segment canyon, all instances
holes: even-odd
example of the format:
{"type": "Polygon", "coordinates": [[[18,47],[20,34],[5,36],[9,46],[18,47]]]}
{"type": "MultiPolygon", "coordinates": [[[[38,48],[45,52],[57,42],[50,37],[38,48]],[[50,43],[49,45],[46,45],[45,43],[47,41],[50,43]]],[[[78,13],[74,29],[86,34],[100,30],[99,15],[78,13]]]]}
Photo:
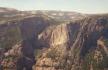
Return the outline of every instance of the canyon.
{"type": "Polygon", "coordinates": [[[39,12],[33,11],[24,11],[12,10],[11,8],[10,14],[12,11],[16,12],[12,14],[13,16],[9,14],[5,14],[6,16],[2,15],[0,19],[0,66],[1,70],[101,70],[108,69],[108,42],[108,14],[94,14],[87,15],[89,14],[83,14],[67,12],[68,13],[64,12],[41,11],[43,12],[37,11],[39,12]],[[58,15],[59,12],[59,14],[61,13],[63,15],[58,15]],[[74,17],[75,18],[70,18],[70,17],[74,17]]]}

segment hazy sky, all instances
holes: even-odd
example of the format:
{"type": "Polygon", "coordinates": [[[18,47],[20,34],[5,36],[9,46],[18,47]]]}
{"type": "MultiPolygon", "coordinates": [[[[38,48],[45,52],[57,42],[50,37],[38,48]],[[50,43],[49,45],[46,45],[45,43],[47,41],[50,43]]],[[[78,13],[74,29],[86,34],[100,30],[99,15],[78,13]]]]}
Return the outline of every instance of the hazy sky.
{"type": "Polygon", "coordinates": [[[0,7],[8,7],[15,8],[21,10],[58,10],[73,11],[85,13],[108,13],[108,0],[0,0],[0,7]]]}

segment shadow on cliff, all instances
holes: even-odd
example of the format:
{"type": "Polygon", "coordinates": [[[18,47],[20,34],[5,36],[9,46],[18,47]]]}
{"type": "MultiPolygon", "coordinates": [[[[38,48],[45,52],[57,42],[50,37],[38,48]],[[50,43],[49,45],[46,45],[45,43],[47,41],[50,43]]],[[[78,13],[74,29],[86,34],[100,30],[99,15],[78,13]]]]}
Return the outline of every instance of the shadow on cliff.
{"type": "Polygon", "coordinates": [[[17,70],[23,70],[25,68],[27,70],[32,70],[32,66],[33,66],[35,62],[35,58],[34,53],[35,49],[38,49],[43,48],[39,46],[38,36],[48,25],[49,27],[49,23],[48,20],[44,20],[43,18],[39,17],[34,17],[32,18],[28,18],[23,20],[19,22],[19,26],[21,31],[22,40],[23,39],[21,47],[22,47],[22,54],[23,56],[18,59],[17,64],[17,70]]]}
{"type": "MultiPolygon", "coordinates": [[[[85,25],[84,31],[85,31],[82,36],[83,36],[84,42],[83,41],[83,46],[80,54],[82,58],[85,57],[87,53],[89,53],[91,49],[94,50],[97,46],[97,41],[102,35],[103,37],[108,39],[108,23],[107,19],[98,19],[96,23],[95,27],[93,31],[90,31],[89,27],[90,29],[90,25],[89,23],[86,27],[85,25]]],[[[93,26],[92,25],[92,27],[93,27],[93,26]]]]}

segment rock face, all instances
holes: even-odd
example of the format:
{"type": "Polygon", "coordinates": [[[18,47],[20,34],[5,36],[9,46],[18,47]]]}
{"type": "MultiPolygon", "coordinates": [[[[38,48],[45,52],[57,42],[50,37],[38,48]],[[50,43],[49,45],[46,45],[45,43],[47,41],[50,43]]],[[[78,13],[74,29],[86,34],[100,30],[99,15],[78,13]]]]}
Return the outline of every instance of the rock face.
{"type": "MultiPolygon", "coordinates": [[[[91,70],[95,69],[102,70],[102,68],[98,67],[98,66],[101,62],[98,61],[102,60],[100,61],[104,60],[103,58],[108,54],[104,55],[103,56],[102,50],[99,49],[103,49],[104,51],[104,48],[100,48],[97,44],[97,41],[102,37],[106,38],[107,33],[103,33],[106,28],[107,31],[107,24],[108,26],[107,19],[108,17],[103,17],[99,16],[95,17],[94,16],[87,18],[83,20],[72,23],[67,24],[63,24],[51,27],[50,27],[39,35],[39,39],[41,43],[42,46],[45,46],[50,47],[41,55],[42,56],[38,58],[36,63],[34,67],[34,70],[86,70],[90,69],[91,70]],[[96,67],[94,64],[98,65],[96,67]],[[98,58],[95,58],[96,56],[98,58]],[[97,62],[92,62],[95,61],[97,62]],[[91,64],[86,64],[89,63],[91,64]],[[94,58],[92,58],[93,56],[94,58]],[[88,58],[88,62],[87,60],[88,58]],[[88,67],[85,67],[86,66],[88,67]]],[[[108,51],[108,50],[105,50],[104,53],[107,51],[108,51]]],[[[104,67],[103,68],[104,70],[104,67]]]]}
{"type": "Polygon", "coordinates": [[[69,23],[67,24],[63,24],[55,26],[52,26],[47,29],[38,36],[40,42],[42,46],[46,46],[50,48],[47,49],[47,52],[46,50],[38,60],[37,58],[36,66],[34,70],[44,70],[42,69],[49,70],[62,70],[67,68],[70,63],[71,62],[67,59],[70,59],[69,51],[71,50],[71,46],[74,45],[71,43],[74,43],[75,38],[76,40],[76,35],[77,35],[80,28],[80,24],[78,23],[69,23]],[[65,64],[66,64],[69,63],[66,67],[65,64]]]}
{"type": "Polygon", "coordinates": [[[42,69],[51,70],[51,69],[54,70],[55,69],[54,66],[58,66],[59,61],[57,61],[62,59],[58,59],[63,57],[64,57],[64,56],[67,51],[66,52],[66,47],[65,47],[67,44],[69,40],[68,35],[68,29],[67,24],[63,24],[61,25],[50,27],[45,31],[39,35],[39,39],[42,45],[44,46],[51,47],[44,53],[43,53],[42,57],[37,60],[36,65],[36,70],[44,70],[42,69]]]}

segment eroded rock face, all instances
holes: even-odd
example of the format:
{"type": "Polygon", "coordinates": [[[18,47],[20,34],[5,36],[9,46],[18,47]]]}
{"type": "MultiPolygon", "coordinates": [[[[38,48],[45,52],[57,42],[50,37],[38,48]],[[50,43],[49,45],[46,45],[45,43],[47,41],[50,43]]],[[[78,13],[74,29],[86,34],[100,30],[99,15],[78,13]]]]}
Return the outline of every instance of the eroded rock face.
{"type": "Polygon", "coordinates": [[[65,43],[69,40],[68,35],[68,28],[66,24],[62,24],[62,25],[55,26],[51,27],[53,26],[50,27],[45,31],[41,33],[38,37],[40,41],[42,44],[42,45],[46,45],[47,43],[48,47],[51,46],[55,46],[60,45],[65,43]]]}
{"type": "Polygon", "coordinates": [[[40,43],[44,46],[50,47],[46,52],[42,54],[43,56],[37,60],[36,65],[36,70],[44,70],[42,69],[50,70],[53,69],[51,70],[55,70],[55,67],[53,66],[57,66],[59,63],[58,59],[59,60],[60,60],[59,57],[63,57],[65,52],[66,52],[66,46],[65,48],[64,44],[65,46],[68,41],[68,32],[67,31],[68,29],[66,24],[62,24],[64,25],[61,25],[50,27],[45,31],[39,35],[39,40],[43,42],[40,43]],[[58,61],[53,61],[56,59],[58,61]]]}
{"type": "Polygon", "coordinates": [[[66,60],[69,58],[68,54],[69,56],[69,52],[71,48],[72,43],[71,42],[73,38],[74,40],[76,33],[77,35],[79,28],[80,30],[80,24],[76,23],[76,24],[71,23],[69,24],[63,24],[55,26],[50,27],[39,35],[38,37],[40,42],[41,42],[41,45],[49,47],[49,49],[41,55],[43,56],[41,57],[38,59],[37,58],[36,67],[35,65],[34,70],[44,70],[42,69],[49,70],[62,70],[67,68],[68,67],[64,65],[68,62],[69,64],[70,62],[66,60]],[[75,28],[72,28],[73,27],[75,28]]]}

